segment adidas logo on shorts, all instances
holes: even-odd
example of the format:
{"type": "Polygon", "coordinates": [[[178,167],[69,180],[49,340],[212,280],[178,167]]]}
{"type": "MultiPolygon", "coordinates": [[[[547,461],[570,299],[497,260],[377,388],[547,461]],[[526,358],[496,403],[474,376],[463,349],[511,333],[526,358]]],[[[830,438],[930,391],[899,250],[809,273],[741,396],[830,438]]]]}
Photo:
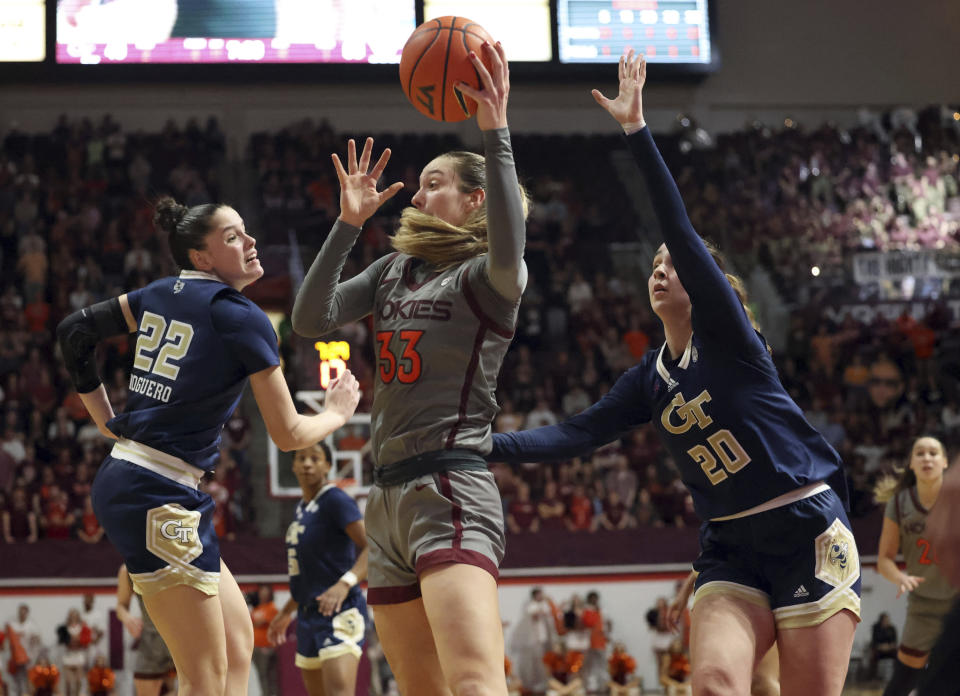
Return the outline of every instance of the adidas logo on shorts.
{"type": "Polygon", "coordinates": [[[794,598],[801,598],[809,596],[809,593],[802,583],[796,590],[793,595],[794,598]]]}

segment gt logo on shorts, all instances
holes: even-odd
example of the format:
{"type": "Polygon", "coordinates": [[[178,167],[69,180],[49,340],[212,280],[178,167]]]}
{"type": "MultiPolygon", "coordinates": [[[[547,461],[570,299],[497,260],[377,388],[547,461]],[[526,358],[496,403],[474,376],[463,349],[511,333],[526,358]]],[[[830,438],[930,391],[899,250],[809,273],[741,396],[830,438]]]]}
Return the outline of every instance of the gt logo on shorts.
{"type": "Polygon", "coordinates": [[[191,511],[178,504],[167,504],[149,510],[147,514],[146,546],[149,551],[164,560],[175,565],[187,564],[202,554],[203,548],[198,532],[201,515],[200,511],[191,511]]]}
{"type": "Polygon", "coordinates": [[[835,519],[831,526],[816,538],[816,568],[815,577],[835,587],[839,587],[860,574],[859,559],[854,539],[851,532],[839,519],[835,519]]]}
{"type": "Polygon", "coordinates": [[[177,540],[184,544],[189,542],[191,534],[195,531],[190,527],[181,526],[176,520],[166,520],[160,526],[160,533],[168,539],[177,540]]]}

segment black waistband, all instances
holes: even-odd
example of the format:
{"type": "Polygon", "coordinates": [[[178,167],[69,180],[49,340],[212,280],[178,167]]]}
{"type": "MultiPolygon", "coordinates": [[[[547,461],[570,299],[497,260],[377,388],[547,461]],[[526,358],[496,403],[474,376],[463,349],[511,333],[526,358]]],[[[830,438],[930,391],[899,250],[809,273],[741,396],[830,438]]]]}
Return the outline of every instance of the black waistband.
{"type": "Polygon", "coordinates": [[[399,485],[426,475],[443,471],[460,470],[488,470],[487,464],[484,458],[476,450],[462,449],[451,449],[426,452],[394,463],[383,467],[374,467],[374,484],[383,487],[399,485]]]}

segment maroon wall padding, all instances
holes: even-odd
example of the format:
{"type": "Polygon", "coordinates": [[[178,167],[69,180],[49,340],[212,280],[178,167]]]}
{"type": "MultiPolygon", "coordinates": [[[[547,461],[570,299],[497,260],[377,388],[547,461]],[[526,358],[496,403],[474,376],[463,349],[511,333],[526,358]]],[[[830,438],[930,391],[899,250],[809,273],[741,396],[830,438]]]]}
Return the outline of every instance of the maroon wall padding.
{"type": "Polygon", "coordinates": [[[110,609],[108,623],[109,666],[115,670],[122,670],[124,667],[124,647],[123,638],[124,628],[116,613],[116,609],[110,609]]]}
{"type": "MultiPolygon", "coordinates": [[[[610,566],[632,564],[689,563],[696,557],[698,549],[698,528],[645,527],[629,530],[574,533],[560,530],[542,531],[535,534],[508,535],[506,556],[500,567],[509,569],[592,566],[610,566]]],[[[42,540],[36,543],[0,544],[0,578],[104,578],[105,584],[113,584],[121,558],[109,543],[88,544],[75,540],[42,540]]],[[[221,554],[234,575],[286,575],[287,568],[283,538],[240,537],[232,541],[221,541],[221,554]]],[[[883,511],[878,507],[870,515],[853,521],[853,529],[860,553],[864,556],[876,554],[883,511]]]]}

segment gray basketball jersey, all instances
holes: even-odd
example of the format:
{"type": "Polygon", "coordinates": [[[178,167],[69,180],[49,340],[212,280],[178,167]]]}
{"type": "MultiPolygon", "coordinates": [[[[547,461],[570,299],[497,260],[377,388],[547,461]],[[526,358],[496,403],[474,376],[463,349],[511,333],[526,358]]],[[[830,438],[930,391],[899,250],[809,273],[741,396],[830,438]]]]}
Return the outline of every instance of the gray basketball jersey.
{"type": "Polygon", "coordinates": [[[887,502],[885,516],[898,524],[900,529],[900,549],[905,561],[907,573],[925,579],[912,594],[929,599],[946,599],[955,595],[956,591],[942,574],[935,560],[936,553],[924,533],[928,511],[920,502],[916,487],[912,487],[899,491],[887,502]]]}
{"type": "Polygon", "coordinates": [[[421,262],[406,254],[397,254],[384,265],[374,297],[374,346],[377,357],[372,418],[373,449],[377,466],[386,466],[424,452],[455,448],[471,449],[485,455],[492,449],[491,423],[498,410],[495,398],[496,380],[515,328],[519,303],[504,298],[492,288],[485,274],[485,256],[476,257],[444,272],[427,274],[421,262]]]}

